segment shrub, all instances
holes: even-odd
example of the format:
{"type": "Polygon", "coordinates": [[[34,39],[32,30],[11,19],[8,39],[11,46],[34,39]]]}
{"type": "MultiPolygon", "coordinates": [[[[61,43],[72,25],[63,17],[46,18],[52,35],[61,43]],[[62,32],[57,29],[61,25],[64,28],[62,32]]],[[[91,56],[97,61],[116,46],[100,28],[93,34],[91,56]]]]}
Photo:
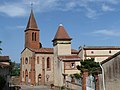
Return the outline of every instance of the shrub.
{"type": "Polygon", "coordinates": [[[76,73],[74,74],[73,74],[76,79],[80,79],[81,75],[82,74],[76,73]]]}

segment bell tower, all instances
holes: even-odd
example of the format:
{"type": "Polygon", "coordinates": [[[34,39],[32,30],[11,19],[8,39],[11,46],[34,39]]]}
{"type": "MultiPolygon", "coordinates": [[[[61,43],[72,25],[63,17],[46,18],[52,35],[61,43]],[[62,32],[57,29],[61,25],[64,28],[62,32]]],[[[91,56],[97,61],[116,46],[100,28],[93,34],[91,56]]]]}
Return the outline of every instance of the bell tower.
{"type": "Polygon", "coordinates": [[[34,15],[32,8],[31,11],[28,22],[25,32],[25,48],[28,47],[26,48],[37,49],[41,48],[41,46],[39,40],[39,33],[40,29],[39,31],[35,18],[34,19],[34,15]]]}
{"type": "Polygon", "coordinates": [[[55,67],[54,72],[54,85],[57,86],[62,86],[63,84],[63,78],[64,78],[62,74],[63,74],[63,66],[62,68],[63,62],[62,62],[58,59],[58,55],[59,56],[65,55],[63,56],[67,55],[71,55],[71,42],[72,38],[70,38],[67,32],[63,26],[64,25],[60,24],[57,31],[55,36],[53,40],[52,39],[54,50],[54,69],[55,67]]]}
{"type": "Polygon", "coordinates": [[[57,31],[55,36],[53,40],[52,40],[54,48],[54,54],[61,55],[71,55],[71,42],[72,38],[70,38],[63,25],[61,24],[60,24],[57,31]]]}

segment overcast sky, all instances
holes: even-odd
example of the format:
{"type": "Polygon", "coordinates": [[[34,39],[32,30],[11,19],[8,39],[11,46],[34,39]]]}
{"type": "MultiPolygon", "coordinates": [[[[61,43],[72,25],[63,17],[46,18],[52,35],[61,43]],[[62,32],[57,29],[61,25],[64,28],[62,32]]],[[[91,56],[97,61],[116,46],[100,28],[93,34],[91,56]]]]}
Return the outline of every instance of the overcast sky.
{"type": "Polygon", "coordinates": [[[20,62],[20,54],[21,52],[24,48],[24,31],[26,27],[28,20],[30,12],[31,6],[31,1],[33,4],[33,8],[35,16],[38,26],[40,30],[40,40],[43,45],[43,47],[52,47],[52,42],[51,42],[54,37],[58,27],[61,22],[72,39],[73,37],[72,44],[72,48],[76,49],[80,46],[86,45],[87,46],[120,46],[120,0],[0,0],[0,39],[2,42],[1,46],[3,50],[1,55],[9,55],[12,61],[20,62]]]}

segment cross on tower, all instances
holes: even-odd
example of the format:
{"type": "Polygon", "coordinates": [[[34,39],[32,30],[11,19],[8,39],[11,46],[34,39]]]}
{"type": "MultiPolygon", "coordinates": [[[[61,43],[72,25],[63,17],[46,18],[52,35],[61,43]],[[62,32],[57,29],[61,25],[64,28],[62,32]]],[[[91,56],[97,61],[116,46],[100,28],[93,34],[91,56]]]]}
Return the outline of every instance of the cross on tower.
{"type": "Polygon", "coordinates": [[[33,9],[33,2],[31,2],[31,9],[33,9]]]}

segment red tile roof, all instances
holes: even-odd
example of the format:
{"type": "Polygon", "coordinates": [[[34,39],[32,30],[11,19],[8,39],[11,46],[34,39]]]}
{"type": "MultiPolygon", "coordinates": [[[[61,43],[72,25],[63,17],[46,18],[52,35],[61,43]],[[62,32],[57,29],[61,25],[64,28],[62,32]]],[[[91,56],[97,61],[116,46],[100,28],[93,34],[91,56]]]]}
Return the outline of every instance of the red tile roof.
{"type": "Polygon", "coordinates": [[[58,28],[58,31],[57,31],[55,36],[53,40],[53,41],[56,40],[71,40],[71,39],[66,31],[62,25],[61,24],[58,28]]]}
{"type": "Polygon", "coordinates": [[[74,54],[78,54],[79,51],[74,49],[71,49],[71,53],[74,54]]]}
{"type": "Polygon", "coordinates": [[[0,62],[9,61],[9,56],[0,56],[0,62]]]}
{"type": "Polygon", "coordinates": [[[53,48],[42,48],[38,49],[33,49],[31,50],[37,53],[42,53],[53,54],[53,48]]]}
{"type": "Polygon", "coordinates": [[[80,50],[83,48],[85,50],[115,50],[120,49],[120,46],[85,46],[81,48],[80,50]]]}
{"type": "Polygon", "coordinates": [[[75,55],[67,55],[63,56],[58,56],[59,59],[65,61],[80,61],[81,59],[79,56],[75,55]]]}
{"type": "MultiPolygon", "coordinates": [[[[34,52],[38,53],[49,54],[53,54],[54,50],[53,52],[53,48],[42,48],[38,49],[29,49],[32,50],[34,52]]],[[[78,51],[74,49],[71,50],[72,54],[78,54],[78,51]]]]}
{"type": "Polygon", "coordinates": [[[10,66],[9,63],[9,56],[0,56],[0,67],[6,67],[10,66]],[[6,64],[7,61],[8,64],[6,64]]]}
{"type": "Polygon", "coordinates": [[[26,30],[29,29],[38,29],[38,27],[36,21],[34,17],[33,10],[31,10],[31,11],[28,23],[26,29],[26,30]]]}

